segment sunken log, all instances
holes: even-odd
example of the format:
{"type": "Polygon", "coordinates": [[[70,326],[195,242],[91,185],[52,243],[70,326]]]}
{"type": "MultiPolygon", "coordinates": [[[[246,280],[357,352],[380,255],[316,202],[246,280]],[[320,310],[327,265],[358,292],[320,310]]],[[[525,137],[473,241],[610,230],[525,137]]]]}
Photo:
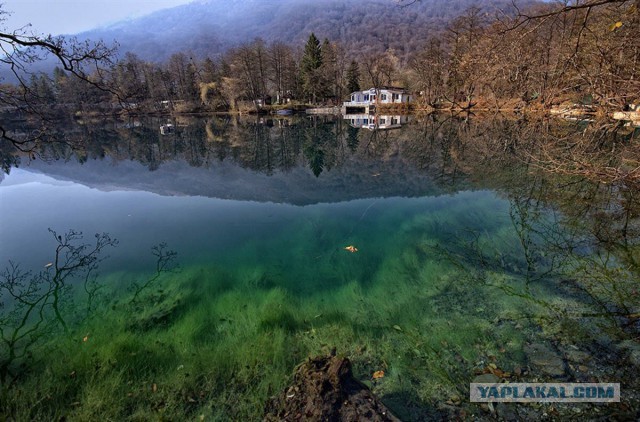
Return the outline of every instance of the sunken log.
{"type": "Polygon", "coordinates": [[[350,360],[332,355],[318,357],[308,360],[296,368],[292,385],[286,389],[280,394],[269,401],[266,407],[264,421],[270,422],[281,421],[381,421],[399,421],[372,393],[369,389],[354,378],[352,373],[350,360]]]}

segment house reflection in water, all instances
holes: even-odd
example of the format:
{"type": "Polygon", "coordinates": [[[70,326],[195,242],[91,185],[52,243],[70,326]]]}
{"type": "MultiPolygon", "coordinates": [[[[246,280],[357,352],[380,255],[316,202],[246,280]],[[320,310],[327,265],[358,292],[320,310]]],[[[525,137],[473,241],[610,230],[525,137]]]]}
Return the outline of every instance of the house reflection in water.
{"type": "Polygon", "coordinates": [[[385,115],[363,114],[343,114],[343,119],[348,120],[350,125],[355,128],[363,128],[373,130],[381,129],[382,130],[399,128],[408,122],[410,116],[402,115],[385,115]]]}

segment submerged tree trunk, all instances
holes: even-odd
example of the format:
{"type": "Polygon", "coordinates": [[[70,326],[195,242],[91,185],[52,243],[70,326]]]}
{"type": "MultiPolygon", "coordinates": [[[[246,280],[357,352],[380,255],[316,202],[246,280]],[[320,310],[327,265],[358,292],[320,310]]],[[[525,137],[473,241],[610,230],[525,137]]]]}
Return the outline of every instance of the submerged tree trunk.
{"type": "Polygon", "coordinates": [[[346,358],[334,356],[324,356],[310,359],[296,369],[292,385],[276,397],[272,398],[265,408],[265,421],[295,421],[302,420],[325,421],[399,421],[372,393],[369,389],[356,380],[352,374],[350,361],[346,358]]]}

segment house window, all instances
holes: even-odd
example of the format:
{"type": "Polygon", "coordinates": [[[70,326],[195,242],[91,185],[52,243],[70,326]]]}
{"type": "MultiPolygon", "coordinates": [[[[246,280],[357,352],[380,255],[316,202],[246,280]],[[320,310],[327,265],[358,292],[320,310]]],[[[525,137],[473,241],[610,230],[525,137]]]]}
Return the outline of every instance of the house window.
{"type": "Polygon", "coordinates": [[[392,94],[392,100],[395,101],[399,99],[399,94],[394,94],[396,93],[392,94]]]}
{"type": "Polygon", "coordinates": [[[393,125],[397,125],[399,122],[397,118],[392,118],[392,123],[393,125]]]}
{"type": "Polygon", "coordinates": [[[351,101],[354,102],[355,102],[355,97],[353,94],[351,97],[351,101]]]}
{"type": "Polygon", "coordinates": [[[364,125],[367,125],[368,123],[368,119],[364,119],[363,122],[364,125]]]}
{"type": "Polygon", "coordinates": [[[364,102],[369,101],[369,94],[365,94],[364,97],[364,101],[366,101],[364,102]]]}
{"type": "Polygon", "coordinates": [[[381,118],[380,120],[380,124],[386,124],[386,120],[385,118],[381,118]]]}
{"type": "Polygon", "coordinates": [[[381,99],[382,101],[386,101],[387,99],[387,94],[381,94],[381,99]]]}

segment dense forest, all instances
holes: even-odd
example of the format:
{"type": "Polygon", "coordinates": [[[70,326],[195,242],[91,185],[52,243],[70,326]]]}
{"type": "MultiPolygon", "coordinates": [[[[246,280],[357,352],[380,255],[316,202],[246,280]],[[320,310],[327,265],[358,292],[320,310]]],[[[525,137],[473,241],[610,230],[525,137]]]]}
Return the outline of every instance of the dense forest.
{"type": "MultiPolygon", "coordinates": [[[[483,12],[493,15],[501,11],[514,11],[509,0],[432,0],[417,2],[407,7],[395,0],[245,0],[241,1],[225,0],[195,1],[186,5],[160,11],[145,17],[80,34],[79,38],[117,40],[121,52],[133,52],[145,61],[164,62],[174,53],[188,52],[191,56],[201,58],[218,56],[227,50],[258,38],[268,43],[285,41],[293,46],[302,46],[312,32],[322,39],[326,38],[342,44],[352,53],[369,54],[391,49],[405,62],[412,53],[422,47],[433,33],[443,30],[446,24],[472,6],[481,8],[483,12]]],[[[519,0],[517,4],[530,5],[541,2],[534,0],[519,0]]]]}
{"type": "MultiPolygon", "coordinates": [[[[347,4],[326,0],[335,6],[316,16],[329,30],[316,26],[319,35],[307,33],[303,42],[292,42],[283,28],[280,40],[255,39],[210,56],[187,51],[174,53],[164,62],[147,61],[131,51],[107,66],[90,68],[79,78],[71,77],[69,69],[56,68],[52,76],[42,73],[22,76],[21,84],[2,87],[2,102],[7,106],[43,114],[61,111],[85,112],[242,111],[258,110],[268,104],[339,104],[353,90],[396,85],[419,94],[418,107],[472,109],[546,109],[565,100],[604,109],[619,109],[639,101],[640,13],[634,1],[578,2],[574,7],[556,3],[530,3],[522,10],[511,4],[499,13],[496,2],[484,8],[470,6],[451,19],[452,10],[445,8],[440,26],[431,25],[428,32],[416,30],[420,16],[435,16],[430,8],[440,2],[408,1],[392,9],[373,1],[362,15],[349,14],[352,23],[361,18],[375,29],[368,31],[349,30],[356,26],[345,23],[334,24],[329,14],[345,16],[339,10],[347,4]],[[30,108],[20,107],[25,99],[30,108]]],[[[263,26],[257,23],[245,25],[243,31],[261,32],[250,28],[263,26]]],[[[315,17],[311,6],[306,12],[315,17]]],[[[203,6],[198,3],[183,7],[203,6]]]]}

